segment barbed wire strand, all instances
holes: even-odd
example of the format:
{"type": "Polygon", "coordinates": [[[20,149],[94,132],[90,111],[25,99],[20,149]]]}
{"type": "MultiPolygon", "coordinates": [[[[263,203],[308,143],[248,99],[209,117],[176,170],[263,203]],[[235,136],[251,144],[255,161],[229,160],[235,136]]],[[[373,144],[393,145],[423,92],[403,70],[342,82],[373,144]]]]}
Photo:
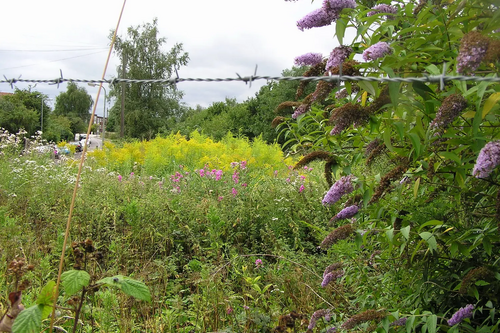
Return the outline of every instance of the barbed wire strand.
{"type": "Polygon", "coordinates": [[[487,77],[479,76],[447,76],[443,74],[431,76],[413,77],[383,77],[361,76],[346,76],[342,75],[320,76],[313,76],[309,77],[301,76],[259,76],[255,75],[247,76],[242,76],[236,73],[237,77],[229,78],[184,78],[177,76],[173,78],[165,79],[126,79],[122,78],[104,79],[90,79],[64,78],[61,70],[60,77],[53,79],[30,79],[14,78],[8,79],[4,74],[4,79],[0,83],[8,83],[12,89],[15,83],[37,83],[60,84],[64,82],[105,84],[131,83],[138,84],[166,84],[171,85],[184,82],[230,82],[239,81],[251,84],[254,81],[260,80],[291,81],[306,81],[310,82],[325,81],[329,82],[352,81],[359,81],[378,82],[382,83],[389,82],[412,83],[418,82],[423,83],[439,83],[442,91],[444,87],[444,84],[448,81],[483,82],[500,82],[500,77],[492,76],[487,77]]]}

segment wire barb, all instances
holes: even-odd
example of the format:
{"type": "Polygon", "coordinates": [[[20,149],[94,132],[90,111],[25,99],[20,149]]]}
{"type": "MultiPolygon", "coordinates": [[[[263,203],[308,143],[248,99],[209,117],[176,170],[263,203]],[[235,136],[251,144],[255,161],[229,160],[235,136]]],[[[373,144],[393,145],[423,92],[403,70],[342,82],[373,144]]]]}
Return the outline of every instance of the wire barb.
{"type": "Polygon", "coordinates": [[[341,81],[359,81],[378,82],[382,83],[387,82],[396,82],[411,83],[418,82],[423,83],[427,82],[434,83],[438,82],[443,89],[446,81],[486,82],[500,83],[500,77],[462,76],[445,76],[444,74],[432,76],[414,77],[379,77],[334,75],[303,77],[304,76],[257,76],[255,70],[255,75],[244,77],[236,73],[237,78],[182,78],[178,77],[166,79],[129,79],[119,78],[95,80],[81,79],[67,79],[63,77],[61,72],[61,76],[56,79],[9,79],[4,76],[4,80],[0,80],[0,83],[8,83],[13,88],[14,83],[22,82],[37,83],[60,84],[64,82],[87,83],[106,83],[114,85],[122,82],[127,83],[150,84],[154,83],[165,84],[175,84],[181,82],[223,82],[242,81],[246,83],[250,83],[257,80],[278,81],[301,81],[314,82],[323,81],[339,83],[341,81]]]}

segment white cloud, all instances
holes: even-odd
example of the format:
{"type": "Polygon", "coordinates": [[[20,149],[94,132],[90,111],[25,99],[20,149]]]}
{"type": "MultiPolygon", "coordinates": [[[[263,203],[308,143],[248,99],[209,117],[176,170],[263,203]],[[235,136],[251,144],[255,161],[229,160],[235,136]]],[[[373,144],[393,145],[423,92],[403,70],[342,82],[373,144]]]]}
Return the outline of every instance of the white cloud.
{"type": "MultiPolygon", "coordinates": [[[[119,35],[124,36],[128,27],[140,25],[157,17],[160,34],[167,38],[167,49],[176,43],[182,43],[190,56],[189,64],[178,72],[181,77],[235,77],[237,72],[244,77],[252,74],[258,64],[258,75],[278,76],[283,69],[292,67],[294,57],[309,52],[321,52],[326,56],[338,43],[334,35],[334,26],[327,27],[301,32],[296,27],[296,21],[322,4],[319,0],[312,4],[308,1],[288,2],[281,0],[224,0],[158,1],[150,0],[130,1],[126,4],[119,30],[119,35]]],[[[96,79],[101,77],[109,43],[108,36],[115,27],[123,1],[117,0],[75,2],[64,0],[26,0],[22,1],[11,1],[4,9],[0,26],[0,73],[9,78],[21,76],[25,78],[49,79],[58,77],[60,68],[66,78],[96,79]],[[82,51],[36,52],[21,52],[4,50],[65,50],[74,48],[87,49],[82,51]]],[[[193,107],[197,104],[208,106],[213,102],[235,97],[240,101],[254,95],[266,81],[256,81],[251,88],[241,82],[208,83],[194,82],[179,83],[178,88],[185,93],[184,102],[193,107]]],[[[35,89],[54,97],[66,88],[64,83],[57,89],[55,85],[38,84],[35,89]]],[[[118,60],[113,54],[106,75],[107,79],[115,76],[118,60]]],[[[0,91],[11,91],[9,84],[0,84],[0,91]]],[[[84,85],[91,95],[96,95],[97,89],[84,85]]],[[[100,101],[97,113],[102,115],[102,101],[100,101]]],[[[21,89],[28,84],[16,84],[21,89]]]]}

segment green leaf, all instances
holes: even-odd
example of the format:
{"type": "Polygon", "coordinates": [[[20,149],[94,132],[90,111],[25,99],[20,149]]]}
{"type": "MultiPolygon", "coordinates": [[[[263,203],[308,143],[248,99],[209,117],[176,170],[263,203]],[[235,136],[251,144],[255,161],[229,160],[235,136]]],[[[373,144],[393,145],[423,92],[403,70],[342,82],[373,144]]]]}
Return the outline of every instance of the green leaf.
{"type": "Polygon", "coordinates": [[[36,304],[52,306],[55,298],[55,289],[56,283],[53,281],[49,281],[42,289],[37,298],[36,303],[36,304]]]}
{"type": "Polygon", "coordinates": [[[437,329],[437,317],[436,315],[432,315],[427,318],[427,328],[429,333],[436,333],[437,329]]]}
{"type": "Polygon", "coordinates": [[[405,124],[402,122],[398,122],[400,121],[393,123],[393,125],[396,129],[399,135],[401,140],[403,140],[404,136],[404,130],[405,124]]]}
{"type": "Polygon", "coordinates": [[[459,165],[462,165],[462,162],[460,157],[455,154],[451,152],[439,152],[439,155],[444,158],[451,160],[455,162],[459,165]]]}
{"type": "Polygon", "coordinates": [[[421,225],[419,229],[419,233],[424,227],[431,226],[439,226],[444,224],[444,222],[443,221],[435,220],[430,220],[421,225]]]}
{"type": "Polygon", "coordinates": [[[420,155],[421,150],[421,146],[420,137],[415,133],[407,133],[411,141],[414,148],[415,154],[415,159],[417,159],[420,155]]]}
{"type": "Polygon", "coordinates": [[[408,226],[405,227],[400,229],[401,234],[408,240],[409,240],[410,228],[411,228],[409,224],[408,226]]]}
{"type": "Polygon", "coordinates": [[[40,304],[37,304],[33,306],[20,312],[13,324],[12,329],[12,333],[36,333],[40,332],[41,328],[42,318],[42,314],[44,306],[40,304]]]}
{"type": "Polygon", "coordinates": [[[489,97],[484,104],[482,112],[482,119],[490,112],[493,107],[500,99],[500,92],[498,92],[489,96],[489,97]]]}
{"type": "Polygon", "coordinates": [[[421,179],[421,177],[417,177],[419,178],[415,181],[413,192],[415,200],[418,196],[418,192],[421,179]]]}
{"type": "Polygon", "coordinates": [[[392,152],[394,152],[394,147],[392,146],[391,139],[391,129],[388,127],[386,127],[384,131],[383,136],[384,142],[387,148],[392,152]]]}
{"type": "Polygon", "coordinates": [[[431,251],[437,250],[437,242],[434,236],[429,232],[423,232],[419,234],[421,238],[427,242],[429,247],[430,250],[431,248],[431,251]]]}
{"type": "Polygon", "coordinates": [[[107,277],[96,282],[99,284],[103,284],[121,289],[124,293],[140,300],[151,302],[151,295],[149,290],[147,286],[142,282],[120,275],[117,275],[112,277],[107,277]]]}
{"type": "Polygon", "coordinates": [[[376,93],[378,85],[377,82],[361,81],[357,83],[361,88],[369,93],[373,96],[376,96],[376,93]]]}
{"type": "Polygon", "coordinates": [[[343,45],[343,40],[345,33],[346,28],[347,26],[346,22],[342,19],[338,19],[336,22],[336,34],[340,45],[343,45]]]}
{"type": "Polygon", "coordinates": [[[482,241],[483,247],[486,252],[490,257],[492,253],[492,246],[490,241],[488,237],[484,237],[482,241]]]}
{"type": "Polygon", "coordinates": [[[71,270],[64,272],[61,276],[61,283],[68,297],[73,295],[84,287],[88,286],[90,282],[90,275],[86,271],[80,270],[71,270]]]}
{"type": "Polygon", "coordinates": [[[407,333],[409,333],[413,330],[413,326],[415,321],[415,316],[412,316],[408,318],[406,322],[406,325],[405,325],[407,333]]]}

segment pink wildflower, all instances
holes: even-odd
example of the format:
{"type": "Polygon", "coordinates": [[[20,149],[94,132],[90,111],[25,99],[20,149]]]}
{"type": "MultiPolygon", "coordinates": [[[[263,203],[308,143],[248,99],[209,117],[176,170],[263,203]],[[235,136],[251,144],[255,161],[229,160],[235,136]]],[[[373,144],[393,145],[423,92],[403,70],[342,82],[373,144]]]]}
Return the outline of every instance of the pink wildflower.
{"type": "Polygon", "coordinates": [[[302,183],[299,189],[299,193],[302,193],[303,192],[305,188],[303,184],[302,183]]]}
{"type": "Polygon", "coordinates": [[[121,183],[122,180],[122,176],[120,175],[118,175],[118,179],[121,183]]]}
{"type": "Polygon", "coordinates": [[[232,193],[235,198],[238,193],[236,189],[234,188],[232,188],[232,193]]]}

